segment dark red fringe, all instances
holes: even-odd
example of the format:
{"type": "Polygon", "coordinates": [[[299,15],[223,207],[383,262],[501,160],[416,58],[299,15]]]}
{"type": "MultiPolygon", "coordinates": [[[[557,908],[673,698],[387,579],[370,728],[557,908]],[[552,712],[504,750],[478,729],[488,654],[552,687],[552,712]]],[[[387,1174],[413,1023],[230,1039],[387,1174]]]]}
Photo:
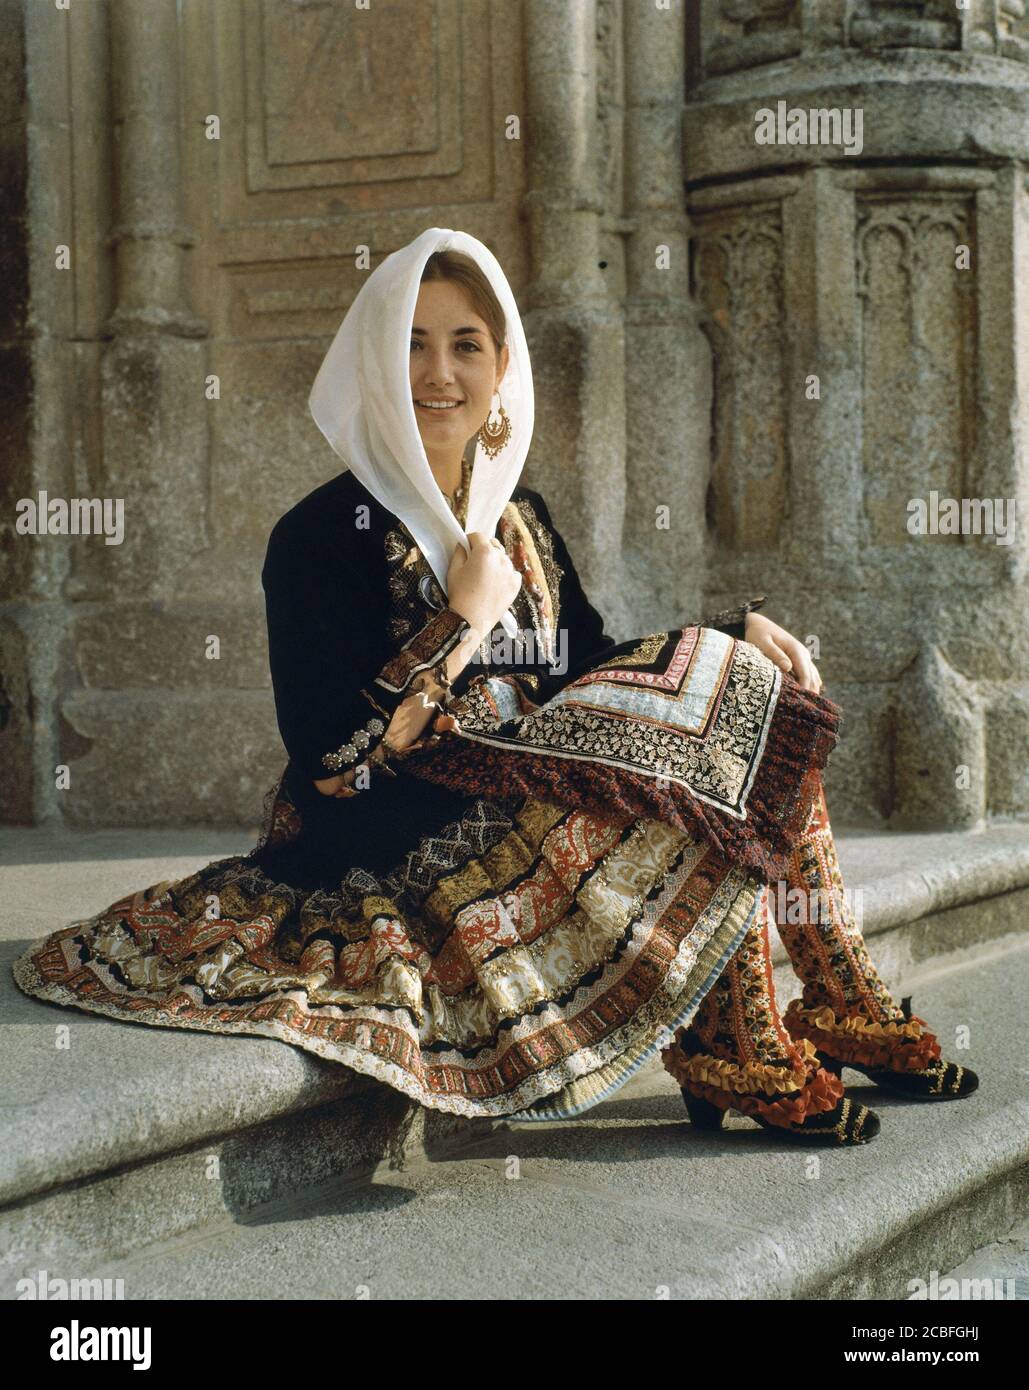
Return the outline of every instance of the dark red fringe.
{"type": "MultiPolygon", "coordinates": [[[[414,775],[469,795],[504,797],[532,796],[550,804],[580,808],[611,822],[627,822],[639,818],[662,820],[693,839],[704,839],[722,856],[751,870],[765,882],[773,883],[787,876],[792,845],[807,825],[820,775],[838,739],[841,710],[831,699],[803,690],[791,675],[784,674],[764,751],[747,804],[747,817],[740,822],[699,800],[687,788],[674,784],[662,791],[653,778],[589,761],[494,747],[466,739],[446,729],[430,747],[409,749],[401,765],[414,775]]],[[[437,723],[445,727],[445,715],[437,723]]]]}

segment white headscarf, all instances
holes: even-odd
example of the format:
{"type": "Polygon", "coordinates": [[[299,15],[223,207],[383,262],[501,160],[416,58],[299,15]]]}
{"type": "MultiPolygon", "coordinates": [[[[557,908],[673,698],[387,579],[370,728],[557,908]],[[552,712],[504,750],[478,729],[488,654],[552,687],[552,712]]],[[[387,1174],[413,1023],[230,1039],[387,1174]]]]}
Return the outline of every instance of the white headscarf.
{"type": "MultiPolygon", "coordinates": [[[[429,227],[406,246],[388,255],[366,280],[348,310],[316,376],[308,401],[312,416],[334,451],[379,502],[405,522],[445,593],[449,562],[457,543],[468,543],[429,466],[416,420],[410,378],[411,329],[424,264],[433,252],[450,249],[473,258],[488,278],[505,314],[509,363],[498,391],[512,427],[509,442],[492,460],[477,439],[467,509],[467,530],[494,536],[498,520],[520,476],[534,428],[534,397],[530,359],[517,305],[503,270],[486,245],[463,231],[429,227]]],[[[509,609],[501,620],[507,634],[514,638],[518,626],[509,609]]]]}

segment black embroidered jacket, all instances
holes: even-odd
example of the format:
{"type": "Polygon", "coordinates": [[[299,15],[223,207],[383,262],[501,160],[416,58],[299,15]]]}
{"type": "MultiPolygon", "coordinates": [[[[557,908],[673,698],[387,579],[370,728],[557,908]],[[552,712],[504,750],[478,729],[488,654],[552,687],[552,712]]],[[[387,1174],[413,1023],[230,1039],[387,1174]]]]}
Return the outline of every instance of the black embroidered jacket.
{"type": "MultiPolygon", "coordinates": [[[[436,665],[462,640],[469,624],[446,605],[445,596],[407,528],[347,470],[315,489],[283,515],[271,531],[263,571],[271,673],[278,725],[289,759],[286,783],[304,819],[304,846],[292,850],[296,880],[336,879],[353,864],[383,867],[395,863],[404,847],[431,826],[460,814],[465,798],[417,778],[373,775],[367,789],[347,800],[321,795],[312,783],[365,761],[419,672],[436,665]]],[[[531,700],[542,704],[615,641],[584,592],[568,550],[538,492],[518,485],[511,496],[520,525],[500,527],[507,547],[520,541],[535,548],[534,569],[542,572],[551,599],[553,628],[561,632],[568,667],[553,671],[541,642],[525,648],[524,659],[493,665],[489,638],[453,683],[454,695],[461,694],[479,673],[517,674],[531,700]]],[[[541,633],[540,601],[523,586],[511,607],[521,631],[541,633]]],[[[762,601],[758,600],[703,621],[742,639],[744,612],[762,601]]]]}

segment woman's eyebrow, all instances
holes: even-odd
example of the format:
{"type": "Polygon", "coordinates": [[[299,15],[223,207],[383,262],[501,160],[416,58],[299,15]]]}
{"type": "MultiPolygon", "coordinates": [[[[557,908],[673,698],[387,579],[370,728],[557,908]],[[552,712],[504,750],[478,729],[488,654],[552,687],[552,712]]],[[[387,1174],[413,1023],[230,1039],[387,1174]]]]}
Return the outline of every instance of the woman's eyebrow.
{"type": "MultiPolygon", "coordinates": [[[[453,336],[468,334],[482,334],[483,330],[470,326],[468,327],[463,327],[452,330],[453,336]]],[[[427,331],[423,328],[413,327],[411,331],[414,335],[426,336],[427,331]]]]}

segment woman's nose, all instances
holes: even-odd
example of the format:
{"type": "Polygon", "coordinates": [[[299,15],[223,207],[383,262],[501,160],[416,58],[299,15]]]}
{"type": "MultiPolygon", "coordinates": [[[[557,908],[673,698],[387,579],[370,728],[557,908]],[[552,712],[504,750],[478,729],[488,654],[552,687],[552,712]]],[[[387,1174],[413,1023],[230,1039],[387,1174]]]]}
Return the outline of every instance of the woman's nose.
{"type": "Polygon", "coordinates": [[[440,385],[453,381],[453,370],[448,354],[444,348],[435,352],[427,351],[423,361],[423,375],[428,385],[440,385]]]}

